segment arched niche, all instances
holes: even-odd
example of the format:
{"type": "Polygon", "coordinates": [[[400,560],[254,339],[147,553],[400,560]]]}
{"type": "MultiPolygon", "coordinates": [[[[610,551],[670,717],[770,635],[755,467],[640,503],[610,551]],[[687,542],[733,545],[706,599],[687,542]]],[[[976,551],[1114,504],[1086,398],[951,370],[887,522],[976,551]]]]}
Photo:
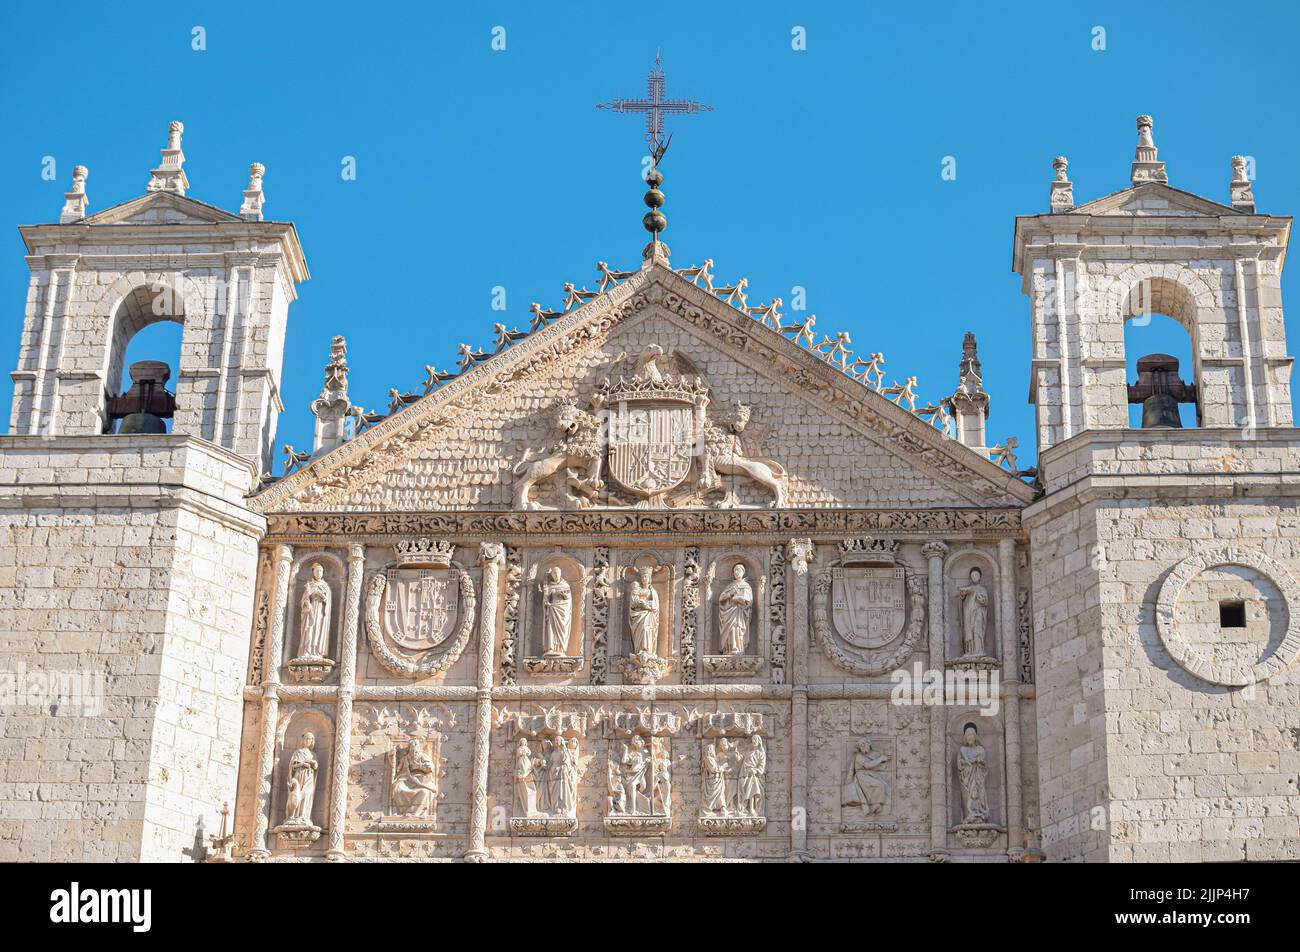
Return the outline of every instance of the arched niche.
{"type": "Polygon", "coordinates": [[[667,660],[673,656],[674,640],[673,621],[678,614],[675,598],[675,584],[677,573],[674,556],[656,550],[643,550],[630,555],[626,561],[621,560],[618,576],[620,648],[619,653],[625,655],[634,652],[629,619],[629,594],[634,580],[639,580],[642,569],[650,569],[650,582],[659,599],[659,631],[657,640],[656,655],[667,660]]]}
{"type": "MultiPolygon", "coordinates": [[[[177,386],[186,312],[184,291],[177,291],[171,283],[139,283],[124,292],[113,307],[109,319],[109,341],[105,352],[106,368],[104,380],[105,393],[115,395],[122,393],[131,385],[125,375],[128,349],[132,351],[132,360],[159,360],[170,368],[170,386],[174,392],[177,386]],[[180,335],[148,330],[162,323],[181,325],[180,335]]],[[[104,432],[111,432],[114,426],[105,406],[102,410],[104,421],[104,432]]]]}
{"type": "MultiPolygon", "coordinates": [[[[950,661],[973,658],[1001,659],[1001,648],[999,636],[998,569],[997,562],[988,552],[972,547],[966,547],[950,553],[944,568],[946,633],[946,658],[950,661]],[[967,650],[965,643],[965,615],[968,603],[964,595],[963,589],[972,589],[977,585],[983,588],[984,629],[983,650],[973,654],[967,650]],[[972,579],[972,569],[980,572],[978,581],[972,579]]],[[[980,593],[973,591],[970,597],[976,597],[980,593]]]]}
{"type": "Polygon", "coordinates": [[[588,597],[587,570],[576,558],[560,552],[552,552],[538,557],[527,570],[524,589],[526,596],[524,614],[524,650],[526,658],[542,658],[544,654],[545,595],[542,589],[553,569],[558,570],[561,579],[568,585],[570,594],[570,620],[568,637],[564,649],[564,657],[582,657],[584,653],[584,636],[588,597]]]}
{"type": "MultiPolygon", "coordinates": [[[[966,813],[967,806],[959,764],[960,750],[966,743],[965,733],[967,725],[974,725],[977,745],[983,748],[983,760],[987,770],[984,783],[989,816],[981,824],[994,828],[1004,828],[1006,823],[1005,804],[1005,768],[1003,730],[1000,718],[983,714],[980,708],[965,708],[950,716],[947,723],[946,738],[947,746],[946,761],[949,789],[949,821],[951,827],[982,825],[968,823],[966,813]]],[[[969,845],[980,845],[980,837],[975,837],[969,845]]]]}
{"type": "Polygon", "coordinates": [[[709,563],[704,576],[702,590],[705,613],[705,654],[710,655],[722,655],[720,613],[718,601],[721,594],[733,580],[734,568],[738,565],[744,568],[745,578],[754,593],[749,627],[743,655],[765,657],[769,635],[769,620],[767,606],[768,579],[761,562],[750,553],[734,550],[716,556],[709,563]]]}
{"type": "Polygon", "coordinates": [[[319,565],[322,570],[322,579],[330,590],[330,606],[328,626],[328,638],[324,654],[328,658],[338,662],[338,650],[341,643],[341,630],[347,573],[346,562],[337,554],[326,551],[296,553],[291,570],[284,643],[281,664],[285,665],[302,656],[304,648],[303,615],[303,600],[308,584],[313,578],[313,567],[319,565]]]}
{"type": "Polygon", "coordinates": [[[314,739],[312,751],[316,759],[315,787],[310,814],[312,824],[323,831],[327,826],[330,810],[333,740],[333,718],[328,712],[315,706],[290,709],[281,719],[277,731],[275,764],[273,778],[271,821],[273,828],[285,824],[287,817],[288,790],[293,754],[302,746],[305,734],[310,733],[314,739]]]}

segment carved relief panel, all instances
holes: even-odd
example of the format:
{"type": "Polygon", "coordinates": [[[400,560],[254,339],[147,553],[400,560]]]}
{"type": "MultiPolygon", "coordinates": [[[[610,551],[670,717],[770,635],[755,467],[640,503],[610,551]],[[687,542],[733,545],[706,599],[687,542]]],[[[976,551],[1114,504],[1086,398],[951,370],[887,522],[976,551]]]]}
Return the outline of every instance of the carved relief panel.
{"type": "Polygon", "coordinates": [[[743,835],[760,833],[766,826],[767,780],[768,755],[765,718],[761,713],[735,712],[706,714],[701,721],[701,759],[700,810],[697,820],[698,830],[707,835],[743,835]]]}
{"type": "Polygon", "coordinates": [[[668,832],[672,825],[673,791],[672,737],[683,727],[680,714],[662,710],[648,709],[640,712],[616,712],[607,721],[607,759],[606,768],[608,791],[604,822],[606,834],[635,836],[668,832]]]}
{"type": "Polygon", "coordinates": [[[812,606],[812,627],[826,657],[839,669],[860,676],[880,675],[898,669],[922,645],[925,628],[925,588],[916,571],[901,559],[897,540],[862,538],[841,541],[837,561],[814,578],[812,606]]]}
{"type": "Polygon", "coordinates": [[[353,810],[368,824],[368,831],[386,834],[424,834],[440,831],[439,804],[447,798],[450,783],[463,780],[463,757],[450,764],[447,749],[450,738],[464,739],[456,711],[444,704],[413,704],[379,703],[357,705],[357,721],[362,733],[353,751],[362,793],[353,810]]]}
{"type": "Polygon", "coordinates": [[[577,831],[577,813],[585,762],[583,748],[586,720],[585,714],[552,710],[536,715],[518,715],[504,724],[511,738],[510,757],[514,804],[509,824],[510,834],[522,836],[544,836],[571,835],[577,831]]]}
{"type": "Polygon", "coordinates": [[[396,559],[382,571],[370,574],[365,595],[365,632],[375,658],[389,673],[404,677],[423,677],[445,670],[459,658],[469,640],[476,617],[477,594],[471,574],[453,559],[456,546],[444,541],[421,539],[400,541],[393,546],[396,559]]]}

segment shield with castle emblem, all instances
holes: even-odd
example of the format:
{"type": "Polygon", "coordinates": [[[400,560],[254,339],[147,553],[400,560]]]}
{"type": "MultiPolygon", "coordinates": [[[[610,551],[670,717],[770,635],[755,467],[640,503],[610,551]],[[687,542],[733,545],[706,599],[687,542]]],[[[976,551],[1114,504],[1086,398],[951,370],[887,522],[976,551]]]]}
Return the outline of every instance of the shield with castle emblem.
{"type": "Polygon", "coordinates": [[[421,651],[435,647],[445,640],[454,627],[457,613],[455,590],[448,569],[425,569],[407,570],[395,569],[388,572],[383,607],[384,630],[393,643],[408,650],[421,651]]]}
{"type": "Polygon", "coordinates": [[[609,433],[609,467],[611,475],[626,490],[644,496],[658,496],[678,486],[689,472],[696,439],[695,426],[695,407],[691,404],[660,405],[648,404],[622,404],[611,411],[609,433]]]}
{"type": "Polygon", "coordinates": [[[849,643],[862,648],[875,648],[887,644],[902,633],[906,619],[906,586],[903,566],[882,567],[837,567],[832,570],[832,615],[837,633],[849,643]]]}

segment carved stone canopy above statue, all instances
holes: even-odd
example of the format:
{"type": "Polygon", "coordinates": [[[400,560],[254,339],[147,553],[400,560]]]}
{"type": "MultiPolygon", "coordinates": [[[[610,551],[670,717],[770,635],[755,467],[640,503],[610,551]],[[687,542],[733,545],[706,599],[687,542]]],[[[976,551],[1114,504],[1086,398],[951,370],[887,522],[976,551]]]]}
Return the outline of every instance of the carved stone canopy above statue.
{"type": "Polygon", "coordinates": [[[721,418],[709,419],[710,388],[689,358],[675,350],[669,353],[653,343],[634,357],[623,356],[614,362],[589,397],[590,413],[575,399],[560,400],[550,410],[555,443],[549,454],[538,457],[529,449],[515,467],[515,508],[526,510],[548,508],[533,495],[538,488],[552,479],[563,480],[559,508],[622,507],[655,508],[738,508],[741,504],[733,488],[723,483],[722,476],[738,476],[771,492],[773,509],[788,505],[787,477],[784,468],[774,461],[746,455],[740,439],[751,417],[750,407],[737,401],[721,418]]]}

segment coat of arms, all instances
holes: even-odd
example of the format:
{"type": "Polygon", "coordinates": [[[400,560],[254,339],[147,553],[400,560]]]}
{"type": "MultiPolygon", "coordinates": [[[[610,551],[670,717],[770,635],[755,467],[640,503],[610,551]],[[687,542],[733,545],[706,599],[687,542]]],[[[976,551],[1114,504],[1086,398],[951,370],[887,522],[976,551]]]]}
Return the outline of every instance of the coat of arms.
{"type": "Polygon", "coordinates": [[[906,618],[906,593],[904,569],[901,565],[878,567],[835,567],[831,573],[831,606],[836,632],[850,644],[863,648],[875,648],[887,644],[902,632],[906,618]]]}
{"type": "Polygon", "coordinates": [[[702,380],[662,373],[656,362],[664,355],[661,347],[651,346],[640,357],[632,378],[621,378],[615,383],[605,382],[595,402],[608,412],[609,473],[622,488],[655,503],[687,477],[698,451],[708,397],[707,388],[702,380]]]}
{"type": "Polygon", "coordinates": [[[394,569],[388,572],[383,610],[385,630],[395,644],[413,651],[425,650],[436,646],[446,638],[456,613],[454,589],[449,591],[449,574],[446,570],[420,569],[413,572],[394,569]]]}

